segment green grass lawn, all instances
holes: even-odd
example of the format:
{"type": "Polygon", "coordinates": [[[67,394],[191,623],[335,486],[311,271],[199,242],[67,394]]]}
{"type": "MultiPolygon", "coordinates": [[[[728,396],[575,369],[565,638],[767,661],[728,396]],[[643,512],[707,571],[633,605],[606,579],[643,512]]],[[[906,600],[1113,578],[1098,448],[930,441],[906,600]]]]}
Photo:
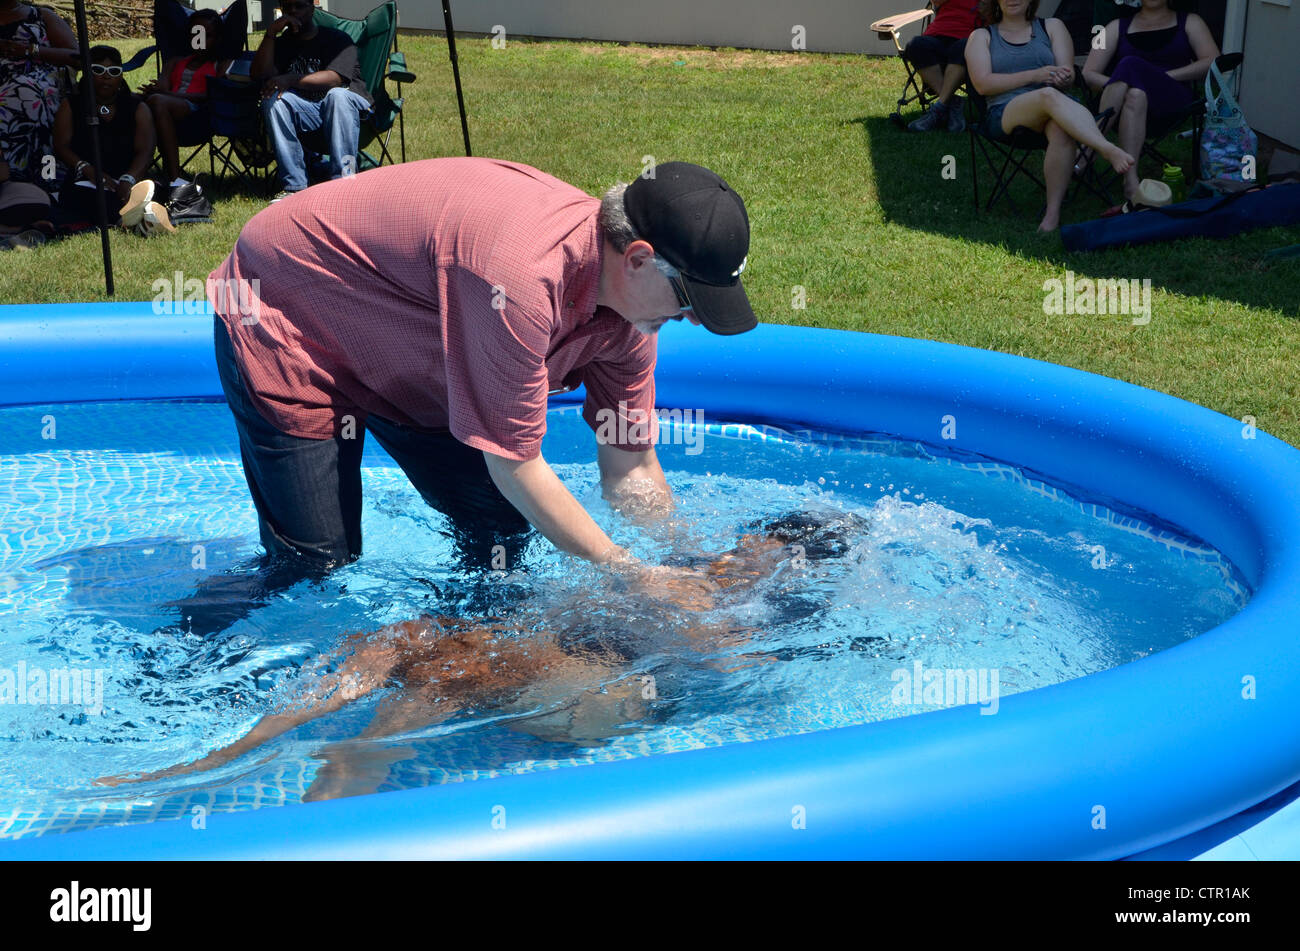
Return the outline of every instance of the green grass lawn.
{"type": "MultiPolygon", "coordinates": [[[[1039,199],[1022,191],[1019,214],[1004,205],[987,215],[976,215],[971,201],[970,162],[966,135],[907,135],[887,122],[903,76],[897,60],[857,56],[634,47],[605,44],[517,41],[495,51],[485,39],[465,38],[458,44],[474,153],[533,164],[592,193],[640,173],[643,157],[704,163],[726,177],[746,201],[754,233],[745,282],[761,320],[935,339],[1053,361],[1161,390],[1238,418],[1254,415],[1259,427],[1300,446],[1300,300],[1297,259],[1264,268],[1264,252],[1300,241],[1300,229],[1269,229],[1222,241],[1196,239],[1104,253],[1066,254],[1057,239],[1035,237],[1039,199]],[[1069,271],[1092,278],[1150,279],[1153,290],[1150,323],[1136,326],[1124,315],[1045,315],[1043,282],[1069,271]],[[955,179],[941,176],[945,155],[953,156],[955,179]],[[795,307],[799,287],[807,306],[795,307]]],[[[154,280],[175,273],[201,278],[221,260],[264,199],[217,184],[217,221],[147,242],[120,232],[111,238],[119,300],[150,299],[154,280]]],[[[97,234],[0,257],[0,302],[104,300],[97,234]]],[[[412,36],[400,41],[419,82],[405,88],[407,159],[463,154],[447,47],[439,37],[412,36]]],[[[1102,205],[1082,199],[1066,208],[1066,221],[1095,217],[1102,205]]],[[[127,56],[145,43],[118,43],[127,56]]]]}

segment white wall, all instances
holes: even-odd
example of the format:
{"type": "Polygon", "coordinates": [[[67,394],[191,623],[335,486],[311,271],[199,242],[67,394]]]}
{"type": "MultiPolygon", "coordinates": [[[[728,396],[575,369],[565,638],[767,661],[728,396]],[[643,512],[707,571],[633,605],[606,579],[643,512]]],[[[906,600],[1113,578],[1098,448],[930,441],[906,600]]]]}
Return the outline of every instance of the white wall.
{"type": "MultiPolygon", "coordinates": [[[[452,0],[453,23],[457,32],[488,34],[498,25],[505,27],[507,41],[510,34],[681,45],[719,46],[791,50],[794,25],[804,26],[807,51],[894,53],[893,42],[879,40],[868,28],[870,23],[885,16],[925,6],[924,0],[653,0],[452,0]]],[[[399,26],[411,29],[444,30],[441,0],[399,0],[399,26]]],[[[329,11],[339,16],[360,17],[375,5],[375,0],[327,0],[329,11]]],[[[919,32],[912,27],[906,36],[919,32]]]]}

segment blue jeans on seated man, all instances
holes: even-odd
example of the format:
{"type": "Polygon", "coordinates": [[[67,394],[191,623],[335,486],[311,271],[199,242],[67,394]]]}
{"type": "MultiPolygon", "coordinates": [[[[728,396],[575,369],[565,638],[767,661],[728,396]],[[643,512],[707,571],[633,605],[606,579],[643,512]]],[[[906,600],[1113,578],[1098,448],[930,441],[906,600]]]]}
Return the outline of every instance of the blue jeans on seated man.
{"type": "Polygon", "coordinates": [[[331,178],[339,178],[356,171],[356,157],[359,146],[361,118],[371,110],[364,97],[344,87],[334,87],[320,100],[309,100],[292,91],[286,91],[262,101],[263,116],[277,159],[282,188],[289,193],[308,188],[307,164],[300,137],[302,133],[324,130],[328,140],[331,178]],[[344,156],[351,164],[351,168],[344,169],[344,156]]]}

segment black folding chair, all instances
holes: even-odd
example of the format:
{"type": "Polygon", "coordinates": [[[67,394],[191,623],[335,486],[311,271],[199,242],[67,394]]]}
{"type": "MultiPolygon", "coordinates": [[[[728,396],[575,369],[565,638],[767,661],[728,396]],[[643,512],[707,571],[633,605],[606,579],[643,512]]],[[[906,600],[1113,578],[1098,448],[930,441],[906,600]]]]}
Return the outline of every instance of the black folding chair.
{"type": "MultiPolygon", "coordinates": [[[[123,72],[131,72],[143,66],[152,55],[160,79],[163,64],[171,59],[188,55],[191,51],[188,21],[195,9],[175,0],[154,0],[154,45],[141,50],[123,65],[123,72]]],[[[218,60],[235,59],[246,49],[248,22],[247,0],[234,0],[219,15],[222,22],[221,47],[217,52],[218,60]]],[[[195,113],[177,123],[177,138],[179,147],[193,149],[179,161],[182,172],[210,144],[213,134],[210,124],[201,113],[195,113]]],[[[161,161],[155,158],[154,165],[155,177],[162,178],[161,161]]],[[[215,158],[209,148],[210,174],[215,174],[215,158]]]]}
{"type": "MultiPolygon", "coordinates": [[[[969,80],[965,83],[967,108],[967,128],[970,141],[973,192],[976,210],[980,212],[978,150],[993,178],[993,189],[982,210],[988,212],[1003,196],[1015,211],[1019,210],[1009,192],[1011,185],[1022,176],[1035,184],[1041,192],[1046,193],[1046,185],[1026,164],[1033,155],[1047,150],[1048,141],[1045,135],[1022,126],[1015,127],[1009,135],[991,135],[986,131],[987,103],[969,80]]],[[[1084,188],[1108,204],[1109,200],[1092,167],[1093,156],[1089,156],[1083,174],[1077,177],[1066,198],[1067,203],[1072,201],[1084,188]]],[[[1080,86],[1082,82],[1080,73],[1076,69],[1075,86],[1080,86]]],[[[1097,116],[1099,128],[1106,119],[1097,116]]]]}
{"type": "Polygon", "coordinates": [[[928,91],[915,67],[905,55],[905,46],[900,35],[904,28],[918,23],[922,31],[928,26],[934,14],[933,8],[928,3],[925,8],[895,15],[873,22],[869,27],[882,40],[892,39],[900,59],[907,71],[902,93],[897,102],[897,108],[888,118],[904,130],[907,124],[902,115],[902,110],[914,102],[924,111],[936,96],[928,91]]]}
{"type": "Polygon", "coordinates": [[[269,195],[275,190],[276,180],[273,169],[277,158],[268,140],[261,109],[261,85],[249,79],[253,53],[247,53],[235,60],[228,77],[209,81],[212,136],[210,149],[214,162],[220,165],[222,176],[227,174],[251,182],[259,192],[269,195]]]}

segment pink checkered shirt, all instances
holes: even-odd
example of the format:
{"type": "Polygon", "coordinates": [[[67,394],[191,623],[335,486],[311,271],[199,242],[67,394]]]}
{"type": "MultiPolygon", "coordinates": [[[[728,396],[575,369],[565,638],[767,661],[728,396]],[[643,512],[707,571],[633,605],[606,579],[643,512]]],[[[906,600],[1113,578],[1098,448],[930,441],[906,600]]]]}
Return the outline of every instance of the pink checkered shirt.
{"type": "Polygon", "coordinates": [[[610,308],[596,306],[603,247],[597,221],[599,199],[526,165],[480,158],[444,158],[390,166],[318,185],[262,211],[249,220],[229,257],[209,276],[208,297],[226,324],[250,398],[267,419],[287,434],[310,438],[336,437],[350,414],[359,426],[367,414],[428,431],[448,431],[469,446],[515,460],[536,457],[545,430],[548,393],[586,385],[585,418],[594,431],[603,420],[612,445],[640,451],[654,444],[655,343],[610,308]]]}

